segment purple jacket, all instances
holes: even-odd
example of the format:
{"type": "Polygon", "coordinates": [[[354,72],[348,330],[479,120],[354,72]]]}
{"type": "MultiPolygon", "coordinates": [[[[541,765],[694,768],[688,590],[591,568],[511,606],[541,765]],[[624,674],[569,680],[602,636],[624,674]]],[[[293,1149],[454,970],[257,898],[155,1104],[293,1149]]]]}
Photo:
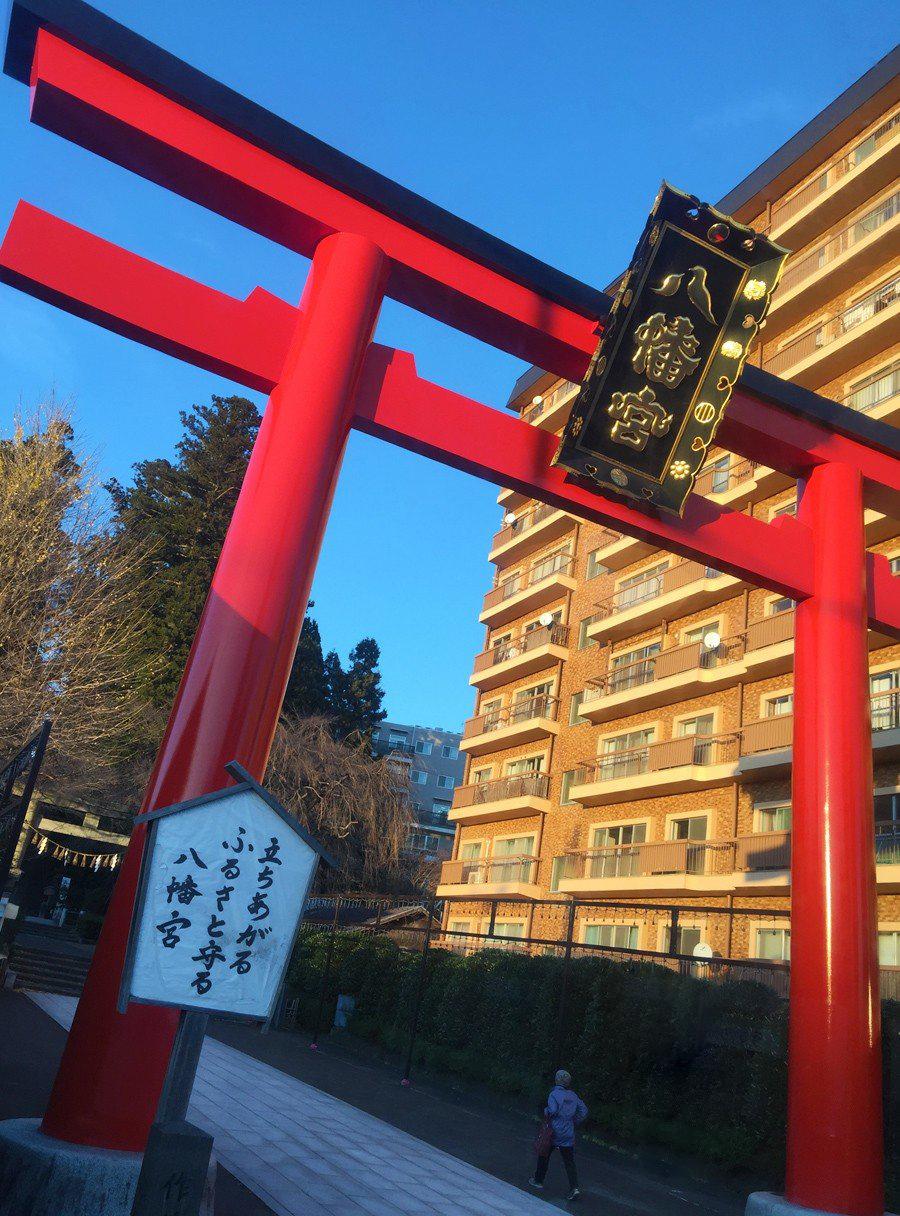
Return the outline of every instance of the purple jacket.
{"type": "Polygon", "coordinates": [[[586,1119],[588,1112],[586,1105],[572,1090],[559,1086],[555,1086],[549,1096],[545,1114],[550,1121],[553,1132],[555,1147],[571,1147],[574,1143],[574,1128],[586,1119]]]}

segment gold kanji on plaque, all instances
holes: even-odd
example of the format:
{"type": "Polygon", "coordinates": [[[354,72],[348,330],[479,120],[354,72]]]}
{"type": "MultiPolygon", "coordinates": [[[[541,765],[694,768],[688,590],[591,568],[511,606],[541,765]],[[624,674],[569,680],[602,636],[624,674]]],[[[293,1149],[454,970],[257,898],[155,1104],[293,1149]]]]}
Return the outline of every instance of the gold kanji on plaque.
{"type": "Polygon", "coordinates": [[[632,365],[635,371],[646,374],[648,378],[672,388],[677,387],[686,376],[695,372],[702,360],[693,357],[699,346],[699,340],[694,334],[693,324],[687,317],[679,316],[669,320],[663,312],[653,314],[635,330],[636,349],[632,357],[632,365]]]}
{"type": "Polygon", "coordinates": [[[656,399],[654,390],[647,385],[638,392],[615,392],[606,411],[616,420],[611,430],[611,437],[613,441],[641,451],[645,449],[650,438],[664,436],[670,428],[672,417],[656,399]]]}

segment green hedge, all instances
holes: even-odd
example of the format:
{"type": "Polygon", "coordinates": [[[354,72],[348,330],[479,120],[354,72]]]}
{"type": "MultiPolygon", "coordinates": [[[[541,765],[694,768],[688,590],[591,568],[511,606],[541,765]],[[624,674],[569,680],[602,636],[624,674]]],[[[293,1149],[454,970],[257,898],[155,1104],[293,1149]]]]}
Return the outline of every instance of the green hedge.
{"type": "MultiPolygon", "coordinates": [[[[762,984],[734,981],[718,984],[683,976],[651,963],[620,963],[601,958],[575,959],[571,964],[565,1025],[559,1060],[551,1059],[562,974],[561,959],[487,950],[465,957],[436,948],[430,955],[415,1058],[430,1068],[536,1103],[545,1095],[554,1068],[567,1067],[591,1112],[588,1131],[633,1143],[663,1145],[779,1182],[782,1173],[785,1118],[787,1003],[762,984]]],[[[406,1048],[419,974],[420,955],[401,952],[390,940],[357,933],[337,934],[322,1029],[331,1024],[338,993],[355,996],[356,1009],[350,1028],[355,1035],[397,1051],[406,1048]]],[[[327,946],[327,932],[303,933],[288,976],[292,994],[301,997],[300,1023],[311,1029],[318,1004],[327,946]]],[[[897,1041],[897,1006],[886,1005],[886,1034],[897,1041]]],[[[896,1152],[890,1152],[889,1183],[896,1177],[896,1152]]]]}

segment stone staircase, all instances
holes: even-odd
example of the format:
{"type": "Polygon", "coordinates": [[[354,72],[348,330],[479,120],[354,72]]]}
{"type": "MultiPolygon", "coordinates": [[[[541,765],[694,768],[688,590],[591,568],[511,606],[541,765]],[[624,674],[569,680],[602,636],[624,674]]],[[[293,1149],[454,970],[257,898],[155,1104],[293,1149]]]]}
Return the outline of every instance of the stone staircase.
{"type": "Polygon", "coordinates": [[[13,987],[66,995],[80,996],[93,953],[93,946],[80,943],[70,931],[42,925],[38,928],[24,927],[17,934],[10,951],[8,972],[15,976],[13,987]]]}

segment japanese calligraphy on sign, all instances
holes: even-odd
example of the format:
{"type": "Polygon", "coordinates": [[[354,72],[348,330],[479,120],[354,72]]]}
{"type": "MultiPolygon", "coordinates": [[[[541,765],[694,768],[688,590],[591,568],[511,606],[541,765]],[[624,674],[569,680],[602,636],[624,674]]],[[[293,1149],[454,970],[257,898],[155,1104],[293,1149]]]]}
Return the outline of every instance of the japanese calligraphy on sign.
{"type": "Polygon", "coordinates": [[[706,204],[663,184],[630,266],[622,280],[606,326],[569,420],[554,462],[602,486],[680,515],[764,317],[788,251],[706,204]]]}
{"type": "Polygon", "coordinates": [[[123,980],[120,1008],[129,1000],[267,1019],[280,986],[321,849],[268,793],[242,773],[248,779],[214,794],[145,815],[149,830],[123,980]]]}

